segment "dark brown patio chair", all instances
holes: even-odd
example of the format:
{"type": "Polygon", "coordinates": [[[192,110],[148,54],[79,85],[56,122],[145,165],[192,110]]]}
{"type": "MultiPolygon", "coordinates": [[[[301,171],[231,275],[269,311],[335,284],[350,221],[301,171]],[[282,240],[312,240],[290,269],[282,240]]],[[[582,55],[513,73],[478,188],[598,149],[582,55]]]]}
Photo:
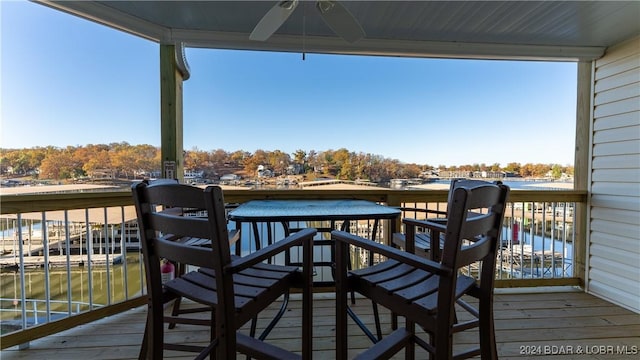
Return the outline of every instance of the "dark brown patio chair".
{"type": "MultiPolygon", "coordinates": [[[[423,256],[435,261],[439,261],[444,239],[442,235],[437,230],[427,231],[421,225],[424,220],[442,224],[446,224],[446,219],[447,213],[446,209],[440,210],[411,207],[401,207],[400,210],[407,214],[413,214],[414,218],[407,217],[403,218],[403,225],[405,232],[400,232],[392,234],[392,243],[393,245],[406,250],[413,245],[413,250],[409,250],[418,255],[423,256]],[[412,237],[411,241],[407,245],[407,239],[408,235],[412,237]],[[436,239],[438,239],[439,247],[435,247],[436,239]],[[436,248],[438,250],[432,252],[430,248],[436,248]],[[419,219],[417,214],[422,214],[419,219]]],[[[477,179],[464,179],[452,179],[450,185],[447,202],[449,202],[455,188],[459,186],[472,186],[487,183],[486,181],[477,179]]],[[[503,182],[497,181],[496,184],[500,184],[503,182]]]]}
{"type": "MultiPolygon", "coordinates": [[[[149,359],[162,359],[164,350],[172,350],[198,352],[197,359],[212,355],[219,359],[234,359],[239,352],[258,359],[311,358],[312,283],[312,240],[317,230],[313,229],[303,230],[245,257],[231,256],[222,189],[214,185],[204,189],[175,183],[161,183],[149,185],[141,183],[133,186],[133,195],[140,229],[149,301],[147,321],[142,347],[144,356],[149,359]],[[277,299],[289,292],[291,287],[302,288],[303,310],[302,356],[292,353],[268,343],[236,331],[277,299]],[[165,343],[164,332],[164,306],[168,301],[180,297],[188,299],[211,309],[211,317],[196,324],[210,327],[210,340],[207,346],[165,343]],[[295,247],[303,247],[303,269],[292,266],[281,266],[263,262],[277,254],[288,251],[295,247]],[[188,271],[163,284],[160,266],[161,259],[200,269],[188,271]],[[199,212],[197,216],[183,216],[186,208],[190,213],[199,212]],[[208,242],[209,246],[202,246],[202,242],[208,242]]],[[[189,319],[179,318],[172,321],[190,323],[189,319]]]]}
{"type": "MultiPolygon", "coordinates": [[[[177,323],[210,326],[210,321],[201,319],[189,318],[180,318],[184,314],[192,314],[200,312],[206,312],[211,311],[210,307],[204,306],[195,308],[193,307],[181,307],[182,297],[165,297],[167,302],[173,302],[172,310],[170,315],[164,317],[164,321],[168,323],[168,329],[174,329],[177,323]]],[[[189,216],[197,216],[199,209],[184,209],[177,207],[163,209],[158,211],[172,212],[174,215],[189,216]]],[[[161,178],[159,179],[144,179],[142,182],[148,185],[152,184],[171,183],[178,184],[178,179],[169,179],[161,178]]],[[[186,239],[184,243],[188,245],[193,245],[209,247],[212,243],[207,239],[186,239]]],[[[236,243],[239,239],[240,231],[229,231],[229,240],[230,244],[236,243]]],[[[174,273],[179,276],[184,274],[187,267],[183,264],[173,264],[175,267],[174,273]]],[[[142,346],[140,352],[139,359],[143,359],[146,355],[146,347],[142,346]]]]}
{"type": "Polygon", "coordinates": [[[463,358],[480,355],[485,359],[497,359],[493,319],[493,288],[495,276],[496,255],[509,188],[501,184],[487,183],[471,187],[457,186],[450,197],[446,225],[425,221],[422,226],[444,234],[444,245],[440,262],[435,261],[361,238],[345,232],[332,232],[332,239],[336,241],[336,270],[336,303],[336,353],[338,360],[347,358],[348,343],[346,306],[348,292],[352,289],[401,316],[405,317],[405,326],[394,331],[360,355],[357,359],[389,358],[404,348],[408,359],[415,358],[415,344],[425,349],[436,359],[463,358]],[[347,271],[349,245],[369,250],[384,256],[387,260],[367,268],[347,271]],[[468,321],[458,322],[455,315],[456,300],[467,294],[479,299],[479,306],[474,318],[468,321]],[[478,327],[480,346],[453,354],[453,334],[478,327]],[[461,269],[477,262],[479,282],[473,275],[464,275],[461,269]],[[429,335],[427,340],[416,335],[415,327],[417,323],[429,335]]]}

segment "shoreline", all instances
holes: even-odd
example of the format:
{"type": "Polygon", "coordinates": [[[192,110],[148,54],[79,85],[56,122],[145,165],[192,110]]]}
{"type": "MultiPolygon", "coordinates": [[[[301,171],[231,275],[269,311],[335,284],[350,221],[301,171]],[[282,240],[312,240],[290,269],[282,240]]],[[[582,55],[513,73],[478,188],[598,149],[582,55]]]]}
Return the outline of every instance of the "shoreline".
{"type": "MultiPolygon", "coordinates": [[[[67,185],[52,185],[32,186],[0,187],[0,195],[19,195],[49,193],[80,192],[88,191],[93,192],[104,190],[108,191],[123,189],[121,186],[92,184],[69,184],[67,185]]],[[[273,187],[279,189],[283,188],[300,189],[357,190],[373,190],[388,189],[388,187],[378,186],[373,186],[370,184],[359,184],[355,182],[352,183],[344,180],[335,180],[317,184],[310,182],[301,185],[306,185],[308,186],[282,187],[273,187]]],[[[532,180],[522,179],[516,180],[501,180],[509,186],[509,183],[521,185],[523,186],[513,186],[513,190],[532,188],[532,190],[558,189],[567,190],[571,190],[575,187],[572,182],[532,180]]],[[[416,185],[409,185],[403,188],[407,190],[446,190],[450,187],[448,182],[434,182],[416,185]]],[[[219,186],[224,190],[250,190],[254,187],[237,185],[221,184],[213,184],[219,186]]],[[[203,188],[208,185],[195,185],[203,188]]]]}

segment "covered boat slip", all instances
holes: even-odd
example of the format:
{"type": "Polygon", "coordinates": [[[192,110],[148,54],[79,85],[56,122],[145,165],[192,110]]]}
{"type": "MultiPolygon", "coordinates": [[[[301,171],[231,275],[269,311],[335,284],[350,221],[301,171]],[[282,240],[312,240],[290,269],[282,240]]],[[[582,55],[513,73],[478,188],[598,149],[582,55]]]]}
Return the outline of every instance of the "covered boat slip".
{"type": "MultiPolygon", "coordinates": [[[[550,288],[540,288],[525,294],[526,289],[496,289],[495,301],[496,337],[500,359],[527,359],[544,355],[544,359],[631,359],[640,352],[640,315],[580,291],[565,287],[548,292],[550,288]]],[[[63,360],[81,358],[100,360],[105,359],[128,359],[137,358],[144,328],[146,310],[143,306],[31,342],[29,348],[20,350],[16,347],[3,350],[1,356],[3,360],[26,359],[38,359],[63,360]]],[[[321,360],[335,358],[335,300],[331,294],[315,294],[314,302],[313,358],[321,360]]],[[[266,340],[293,351],[300,352],[301,302],[298,295],[293,294],[287,313],[266,340]]],[[[208,330],[194,326],[180,325],[166,333],[171,340],[182,340],[188,343],[205,343],[209,335],[208,330]]],[[[372,344],[353,322],[349,322],[349,357],[359,353],[372,344]]],[[[365,299],[357,298],[354,310],[367,325],[373,325],[373,316],[370,302],[365,299]]],[[[257,326],[260,331],[278,309],[280,303],[275,303],[262,314],[257,326]]],[[[458,347],[475,343],[475,334],[471,333],[455,339],[458,347]]],[[[389,313],[382,313],[381,317],[383,333],[391,332],[389,313]]],[[[188,359],[191,354],[168,352],[166,357],[174,359],[188,359]]],[[[403,359],[405,355],[401,352],[393,358],[403,359]]],[[[418,352],[415,357],[420,358],[425,354],[418,352]]]]}

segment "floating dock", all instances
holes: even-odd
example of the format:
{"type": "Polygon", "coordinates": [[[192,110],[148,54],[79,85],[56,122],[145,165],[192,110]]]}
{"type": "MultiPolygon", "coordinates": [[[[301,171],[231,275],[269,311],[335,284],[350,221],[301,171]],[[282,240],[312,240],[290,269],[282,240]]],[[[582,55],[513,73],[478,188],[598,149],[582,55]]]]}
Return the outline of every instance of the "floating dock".
{"type": "MultiPolygon", "coordinates": [[[[69,255],[68,257],[65,255],[50,255],[48,258],[49,267],[66,267],[68,262],[72,266],[86,266],[88,261],[88,256],[86,255],[69,255]]],[[[93,254],[91,257],[91,264],[94,266],[105,266],[108,262],[112,265],[121,263],[122,259],[122,254],[93,254]]],[[[0,258],[0,268],[4,270],[18,270],[20,267],[20,260],[18,257],[8,256],[4,256],[0,258]]],[[[24,256],[23,259],[24,268],[45,268],[45,256],[24,256]]]]}

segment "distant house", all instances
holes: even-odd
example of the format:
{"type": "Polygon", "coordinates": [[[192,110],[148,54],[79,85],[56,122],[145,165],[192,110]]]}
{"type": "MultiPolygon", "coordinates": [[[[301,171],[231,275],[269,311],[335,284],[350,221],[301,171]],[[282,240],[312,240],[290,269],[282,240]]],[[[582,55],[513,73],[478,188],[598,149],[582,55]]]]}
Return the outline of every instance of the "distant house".
{"type": "Polygon", "coordinates": [[[156,170],[148,172],[144,170],[139,170],[135,172],[136,179],[137,178],[142,179],[147,178],[152,179],[156,179],[161,177],[161,172],[160,170],[156,170]]]}
{"type": "Polygon", "coordinates": [[[186,179],[190,179],[203,178],[204,174],[204,171],[192,170],[184,170],[184,178],[186,179]]]}
{"type": "Polygon", "coordinates": [[[439,176],[443,178],[476,178],[497,179],[501,179],[507,177],[507,173],[503,171],[473,171],[459,170],[457,171],[440,171],[439,176]]]}
{"type": "Polygon", "coordinates": [[[303,174],[304,172],[304,168],[303,164],[296,164],[298,163],[294,164],[288,165],[286,172],[289,175],[296,175],[303,174]]]}
{"type": "Polygon", "coordinates": [[[95,169],[95,170],[88,172],[88,176],[92,179],[114,179],[115,177],[115,171],[111,169],[95,169]]]}
{"type": "Polygon", "coordinates": [[[258,177],[271,177],[273,176],[273,172],[269,169],[268,169],[263,165],[259,165],[256,173],[258,177]]]}
{"type": "Polygon", "coordinates": [[[474,172],[473,173],[473,178],[479,178],[498,179],[504,178],[506,177],[506,173],[502,171],[476,171],[474,172]]]}
{"type": "Polygon", "coordinates": [[[473,172],[469,171],[465,171],[460,170],[456,171],[441,171],[439,172],[439,176],[443,178],[469,178],[473,177],[473,172]]]}
{"type": "Polygon", "coordinates": [[[397,179],[391,179],[390,182],[390,186],[391,188],[400,189],[406,187],[406,186],[423,184],[424,182],[423,180],[419,178],[407,179],[401,179],[395,178],[397,179]]]}
{"type": "Polygon", "coordinates": [[[223,183],[231,183],[236,182],[240,180],[240,176],[235,174],[226,174],[220,177],[220,182],[223,183]]]}

